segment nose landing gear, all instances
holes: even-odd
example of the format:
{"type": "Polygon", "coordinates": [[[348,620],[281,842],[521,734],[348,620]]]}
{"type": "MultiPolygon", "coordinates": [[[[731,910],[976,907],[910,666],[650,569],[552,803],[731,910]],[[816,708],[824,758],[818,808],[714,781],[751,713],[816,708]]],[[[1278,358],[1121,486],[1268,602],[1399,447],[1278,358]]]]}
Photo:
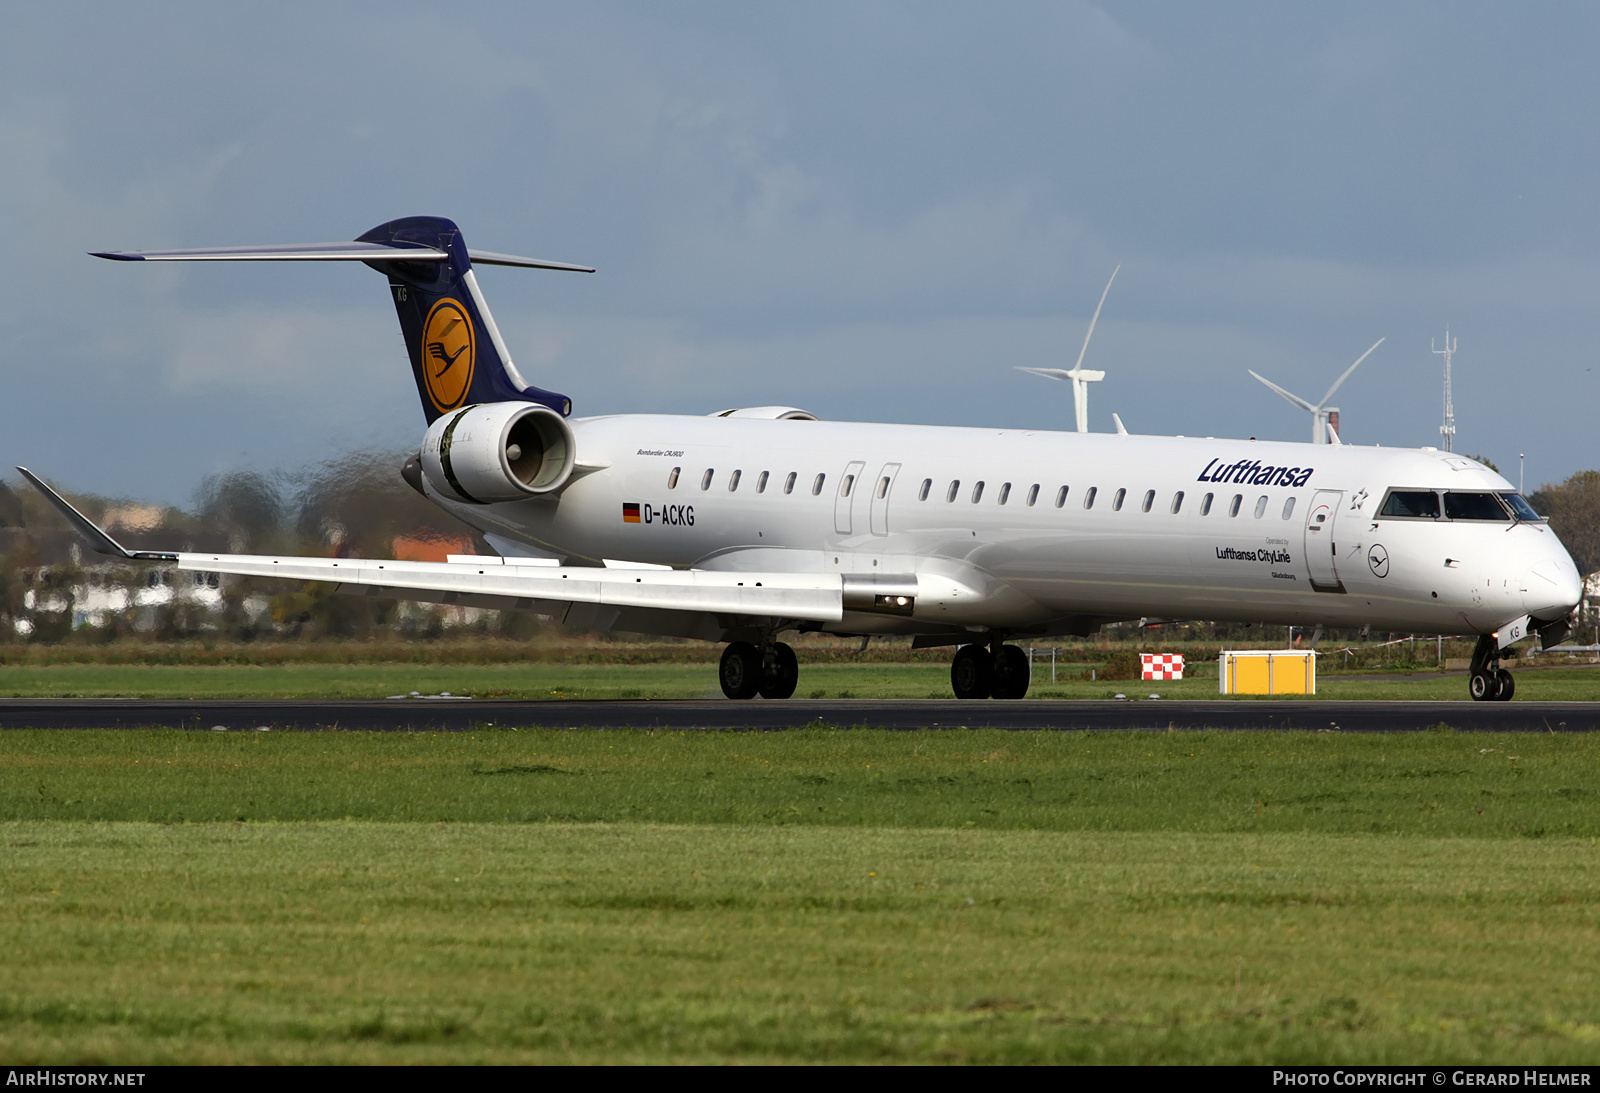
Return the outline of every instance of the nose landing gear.
{"type": "Polygon", "coordinates": [[[724,694],[731,699],[741,700],[752,698],[758,694],[767,699],[785,699],[792,696],[798,681],[798,663],[792,647],[783,642],[768,642],[759,646],[743,641],[730,643],[724,650],[719,667],[719,682],[724,694]]]}
{"type": "Polygon", "coordinates": [[[1025,696],[1030,682],[1030,669],[1027,655],[1018,647],[997,642],[992,652],[980,645],[964,645],[957,650],[951,666],[951,681],[954,694],[960,699],[1019,699],[1025,696]]]}
{"type": "Polygon", "coordinates": [[[1475,701],[1510,701],[1516,688],[1514,678],[1509,671],[1499,666],[1499,647],[1494,635],[1481,635],[1474,650],[1469,679],[1469,693],[1475,701]]]}

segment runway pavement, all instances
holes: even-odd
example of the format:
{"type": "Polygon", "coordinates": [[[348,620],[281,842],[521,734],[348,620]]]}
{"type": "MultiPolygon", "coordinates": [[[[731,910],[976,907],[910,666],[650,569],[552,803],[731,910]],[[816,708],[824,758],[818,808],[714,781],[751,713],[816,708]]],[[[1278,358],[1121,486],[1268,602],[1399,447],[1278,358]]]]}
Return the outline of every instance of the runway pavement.
{"type": "Polygon", "coordinates": [[[772,731],[822,724],[840,727],[1124,731],[1275,729],[1386,732],[1421,731],[1444,724],[1461,731],[1600,732],[1600,703],[1265,700],[1175,701],[1040,700],[1028,701],[895,700],[485,701],[458,699],[350,700],[222,700],[0,699],[0,729],[178,728],[207,731],[221,726],[229,731],[271,730],[458,731],[489,727],[567,727],[772,731]]]}

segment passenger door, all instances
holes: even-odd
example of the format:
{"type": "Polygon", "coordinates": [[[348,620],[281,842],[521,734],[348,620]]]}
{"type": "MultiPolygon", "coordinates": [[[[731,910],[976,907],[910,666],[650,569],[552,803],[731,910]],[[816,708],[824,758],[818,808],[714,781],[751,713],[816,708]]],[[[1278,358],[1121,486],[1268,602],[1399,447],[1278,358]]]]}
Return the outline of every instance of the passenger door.
{"type": "Polygon", "coordinates": [[[886,463],[880,471],[873,484],[870,506],[871,531],[874,536],[886,536],[888,532],[888,505],[893,486],[901,465],[897,463],[886,463]]]}
{"type": "Polygon", "coordinates": [[[1346,591],[1338,575],[1336,563],[1335,522],[1343,491],[1317,490],[1308,508],[1304,537],[1304,550],[1312,589],[1319,592],[1342,593],[1346,591]]]}
{"type": "Polygon", "coordinates": [[[852,508],[855,497],[863,488],[860,482],[861,475],[864,465],[864,461],[852,461],[846,468],[840,480],[835,502],[835,531],[842,536],[852,534],[852,508]]]}

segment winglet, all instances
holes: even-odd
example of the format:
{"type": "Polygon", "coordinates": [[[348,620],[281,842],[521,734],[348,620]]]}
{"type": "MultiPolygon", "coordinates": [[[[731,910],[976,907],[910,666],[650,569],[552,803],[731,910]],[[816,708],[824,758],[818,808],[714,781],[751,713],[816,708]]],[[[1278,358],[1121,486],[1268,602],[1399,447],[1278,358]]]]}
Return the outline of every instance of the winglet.
{"type": "Polygon", "coordinates": [[[66,519],[96,553],[132,560],[177,561],[177,555],[169,552],[129,551],[85,516],[37,476],[27,469],[19,466],[18,470],[66,519]]]}

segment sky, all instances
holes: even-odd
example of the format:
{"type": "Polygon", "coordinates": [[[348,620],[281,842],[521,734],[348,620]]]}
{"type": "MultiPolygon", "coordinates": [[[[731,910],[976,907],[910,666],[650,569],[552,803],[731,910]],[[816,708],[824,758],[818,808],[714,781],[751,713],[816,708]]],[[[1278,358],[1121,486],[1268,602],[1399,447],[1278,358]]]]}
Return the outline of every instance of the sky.
{"type": "Polygon", "coordinates": [[[1439,445],[1444,330],[1454,337],[1455,450],[1489,457],[1515,483],[1525,453],[1527,489],[1600,465],[1593,420],[1600,397],[1600,203],[1597,199],[1600,7],[1584,3],[966,3],[395,3],[59,4],[10,7],[0,57],[0,320],[4,457],[81,491],[182,504],[205,476],[230,470],[291,471],[349,452],[414,448],[425,427],[391,305],[380,276],[354,263],[142,266],[88,258],[86,251],[341,240],[400,215],[447,215],[474,247],[597,266],[596,275],[485,268],[479,280],[522,374],[573,399],[577,415],[637,412],[706,413],[741,405],[796,405],[828,419],[1071,429],[1071,388],[1015,367],[1072,367],[1106,278],[1120,265],[1084,364],[1107,373],[1090,391],[1090,430],[1111,431],[1114,410],[1134,433],[1308,439],[1309,417],[1248,377],[1249,368],[1314,401],[1375,340],[1386,338],[1335,397],[1348,443],[1439,445]]]}

